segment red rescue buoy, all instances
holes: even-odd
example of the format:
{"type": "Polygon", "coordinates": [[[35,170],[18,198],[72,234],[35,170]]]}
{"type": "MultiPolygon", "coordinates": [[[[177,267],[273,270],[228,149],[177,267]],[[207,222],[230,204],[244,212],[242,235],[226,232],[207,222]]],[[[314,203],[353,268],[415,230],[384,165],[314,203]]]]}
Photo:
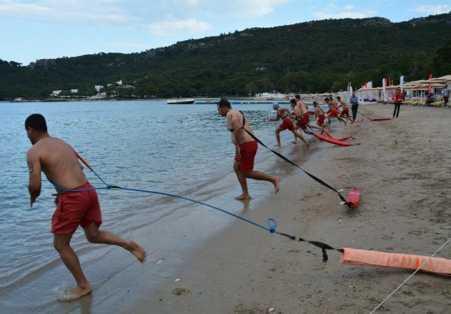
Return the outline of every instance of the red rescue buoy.
{"type": "Polygon", "coordinates": [[[347,195],[346,200],[349,205],[353,208],[358,208],[360,204],[360,191],[356,188],[352,188],[352,189],[347,195]]]}

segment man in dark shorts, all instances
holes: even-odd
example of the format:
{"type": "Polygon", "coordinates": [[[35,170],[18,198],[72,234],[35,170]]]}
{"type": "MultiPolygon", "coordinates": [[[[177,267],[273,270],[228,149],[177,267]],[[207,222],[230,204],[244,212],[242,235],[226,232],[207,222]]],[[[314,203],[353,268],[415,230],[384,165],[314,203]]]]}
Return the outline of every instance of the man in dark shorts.
{"type": "Polygon", "coordinates": [[[45,118],[39,114],[32,114],[25,120],[25,129],[32,146],[27,153],[27,160],[29,171],[29,182],[30,206],[34,203],[41,193],[41,171],[45,173],[49,181],[54,185],[58,195],[55,200],[57,207],[52,218],[52,226],[51,230],[54,235],[54,246],[64,263],[75,279],[77,286],[67,290],[59,297],[59,301],[72,301],[91,293],[91,285],[82,271],[78,257],[70,245],[71,238],[78,226],[82,227],[89,242],[94,243],[100,243],[120,246],[130,252],[142,263],[145,258],[145,250],[135,242],[122,239],[108,231],[98,230],[102,222],[100,207],[96,191],[87,180],[83,172],[78,155],[72,147],[63,141],[48,134],[45,118]]]}
{"type": "Polygon", "coordinates": [[[393,115],[393,119],[399,117],[400,109],[400,107],[404,99],[402,98],[404,98],[400,88],[397,88],[393,97],[394,109],[393,115]]]}
{"type": "Polygon", "coordinates": [[[358,112],[359,103],[358,98],[355,93],[354,91],[350,99],[352,114],[352,123],[354,123],[356,121],[358,112]]]}
{"type": "Polygon", "coordinates": [[[235,199],[242,201],[251,199],[248,191],[247,178],[265,181],[272,183],[274,187],[275,193],[278,193],[279,187],[280,177],[276,176],[271,176],[259,171],[254,170],[254,162],[258,147],[257,143],[244,129],[251,131],[250,125],[241,112],[232,109],[230,102],[227,99],[223,98],[218,102],[218,113],[222,116],[226,118],[228,128],[231,133],[232,141],[235,146],[235,155],[234,170],[242,189],[242,194],[235,199]]]}

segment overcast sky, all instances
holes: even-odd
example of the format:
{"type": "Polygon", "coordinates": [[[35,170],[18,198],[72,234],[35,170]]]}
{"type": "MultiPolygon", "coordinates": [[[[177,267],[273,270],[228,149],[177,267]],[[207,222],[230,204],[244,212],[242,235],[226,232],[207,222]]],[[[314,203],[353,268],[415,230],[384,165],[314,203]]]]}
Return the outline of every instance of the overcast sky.
{"type": "Polygon", "coordinates": [[[0,0],[0,59],[20,62],[26,64],[37,59],[79,55],[102,52],[137,52],[152,48],[170,45],[178,41],[230,32],[251,27],[268,27],[329,18],[361,18],[375,16],[385,17],[395,22],[432,14],[446,13],[451,10],[451,0],[379,0],[375,1],[359,0],[332,1],[316,0],[228,0],[224,1],[206,0],[82,0],[0,0]]]}

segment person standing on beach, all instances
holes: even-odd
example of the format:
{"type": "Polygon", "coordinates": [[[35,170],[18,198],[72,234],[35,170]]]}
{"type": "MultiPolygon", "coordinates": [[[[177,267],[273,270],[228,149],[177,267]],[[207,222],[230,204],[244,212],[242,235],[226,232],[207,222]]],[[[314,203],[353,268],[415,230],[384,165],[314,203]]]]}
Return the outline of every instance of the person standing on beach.
{"type": "Polygon", "coordinates": [[[356,120],[358,112],[359,103],[358,98],[355,93],[354,91],[350,99],[352,115],[352,122],[353,124],[356,120]]]}
{"type": "Polygon", "coordinates": [[[55,200],[57,207],[52,217],[51,230],[54,235],[54,247],[59,254],[61,259],[76,281],[77,286],[67,290],[59,297],[59,301],[72,301],[91,293],[92,287],[82,271],[78,257],[70,245],[71,238],[78,226],[82,227],[89,242],[93,243],[115,245],[119,246],[130,252],[142,263],[145,258],[145,250],[135,242],[125,240],[107,231],[99,230],[102,220],[100,207],[97,194],[86,178],[79,162],[80,157],[71,146],[63,141],[48,134],[46,120],[41,114],[31,114],[25,121],[25,129],[32,146],[27,153],[27,160],[29,171],[29,181],[30,207],[37,200],[41,191],[41,171],[45,173],[48,179],[55,187],[58,194],[55,200]]]}
{"type": "Polygon", "coordinates": [[[393,118],[398,118],[400,110],[400,107],[403,101],[403,95],[400,88],[397,88],[395,94],[393,98],[394,106],[393,118]]]}
{"type": "Polygon", "coordinates": [[[444,106],[447,106],[448,105],[449,97],[449,89],[447,88],[445,88],[442,93],[443,96],[444,106]]]}
{"type": "Polygon", "coordinates": [[[227,99],[223,98],[218,103],[217,108],[220,115],[226,118],[228,128],[231,133],[232,142],[235,146],[235,161],[233,167],[242,190],[242,194],[235,199],[242,201],[248,200],[251,198],[248,190],[247,181],[248,178],[258,180],[266,181],[272,183],[274,187],[275,193],[278,193],[279,187],[280,177],[276,176],[271,176],[259,171],[254,170],[254,162],[258,147],[257,143],[246,131],[252,132],[249,123],[245,118],[242,112],[233,110],[230,103],[227,99]]]}

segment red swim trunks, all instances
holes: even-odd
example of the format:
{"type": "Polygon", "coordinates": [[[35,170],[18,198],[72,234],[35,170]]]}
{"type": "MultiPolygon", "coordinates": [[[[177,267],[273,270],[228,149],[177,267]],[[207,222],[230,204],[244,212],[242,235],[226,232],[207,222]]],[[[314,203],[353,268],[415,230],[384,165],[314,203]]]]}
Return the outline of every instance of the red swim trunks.
{"type": "Polygon", "coordinates": [[[304,130],[306,129],[309,123],[310,117],[309,113],[308,112],[303,114],[301,119],[299,120],[298,121],[298,127],[304,130]]]}
{"type": "Polygon", "coordinates": [[[247,172],[253,170],[255,157],[257,152],[258,146],[256,141],[250,141],[252,142],[247,142],[239,145],[240,149],[240,156],[235,156],[235,161],[239,163],[239,170],[242,172],[247,172]]]}
{"type": "Polygon", "coordinates": [[[93,187],[89,182],[75,189],[84,191],[70,191],[59,194],[55,200],[57,207],[52,218],[52,233],[65,235],[74,233],[79,225],[86,227],[93,222],[99,226],[101,225],[102,221],[100,207],[96,190],[93,187]]]}
{"type": "Polygon", "coordinates": [[[333,108],[328,111],[328,116],[331,117],[338,117],[338,113],[339,114],[337,109],[333,108]]]}
{"type": "Polygon", "coordinates": [[[346,107],[345,109],[344,107],[340,115],[342,117],[346,117],[346,118],[350,116],[349,113],[349,109],[346,107]]]}
{"type": "Polygon", "coordinates": [[[287,130],[293,131],[294,129],[294,125],[292,121],[289,117],[285,117],[282,122],[279,126],[278,128],[280,131],[287,130]]]}
{"type": "Polygon", "coordinates": [[[317,119],[317,122],[318,126],[323,127],[325,122],[325,116],[324,114],[320,114],[317,119]]]}

